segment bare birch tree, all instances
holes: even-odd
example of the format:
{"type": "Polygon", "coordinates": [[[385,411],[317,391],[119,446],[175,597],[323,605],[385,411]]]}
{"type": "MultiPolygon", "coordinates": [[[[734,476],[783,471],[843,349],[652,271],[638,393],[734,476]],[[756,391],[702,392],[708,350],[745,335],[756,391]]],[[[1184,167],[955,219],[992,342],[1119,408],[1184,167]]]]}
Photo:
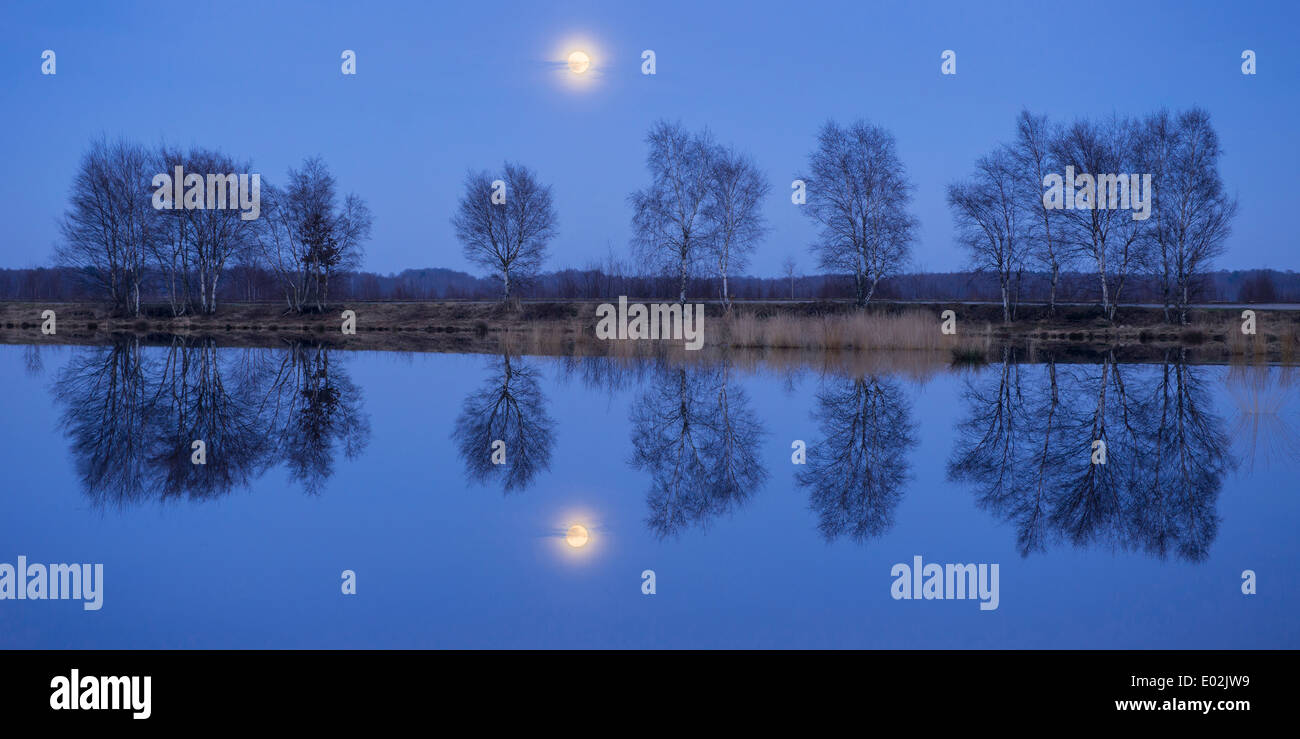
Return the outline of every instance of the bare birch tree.
{"type": "Polygon", "coordinates": [[[547,245],[557,232],[557,219],[552,203],[551,187],[543,184],[527,166],[506,162],[503,167],[503,177],[497,178],[485,171],[468,173],[465,182],[465,189],[452,223],[468,260],[492,271],[503,284],[503,300],[510,301],[512,286],[534,277],[545,261],[547,245]],[[504,185],[503,193],[492,184],[499,179],[504,185]]]}
{"type": "Polygon", "coordinates": [[[1076,179],[1087,175],[1095,184],[1091,191],[1091,207],[1078,202],[1088,190],[1078,188],[1075,206],[1060,210],[1063,237],[1072,243],[1097,276],[1100,288],[1101,308],[1107,320],[1113,320],[1124,285],[1130,275],[1144,267],[1144,222],[1135,220],[1131,210],[1100,206],[1103,193],[1100,177],[1115,176],[1122,185],[1137,161],[1136,152],[1137,141],[1135,124],[1129,120],[1113,117],[1101,123],[1081,120],[1064,129],[1053,143],[1052,154],[1063,167],[1073,167],[1076,179]]]}
{"type": "Polygon", "coordinates": [[[649,186],[630,195],[629,202],[633,208],[633,246],[645,263],[658,265],[666,272],[675,274],[679,281],[679,302],[686,303],[688,279],[696,272],[710,242],[709,225],[704,213],[710,192],[711,160],[714,146],[707,131],[697,134],[686,131],[681,124],[660,121],[652,127],[646,138],[649,149],[646,162],[653,181],[649,186]]]}
{"type": "MultiPolygon", "coordinates": [[[[190,240],[192,233],[191,222],[186,210],[165,208],[154,212],[158,232],[151,245],[153,266],[157,269],[174,317],[188,313],[191,302],[191,265],[193,250],[190,240]]],[[[156,173],[172,174],[177,166],[186,167],[186,152],[163,144],[156,149],[153,155],[153,163],[156,173]]]]}
{"type": "Polygon", "coordinates": [[[257,263],[271,270],[280,280],[290,310],[301,312],[314,302],[316,311],[323,311],[328,304],[330,283],[338,273],[359,267],[363,252],[363,244],[371,234],[372,216],[364,200],[355,194],[348,194],[339,205],[336,181],[323,160],[315,156],[305,160],[300,169],[289,169],[287,185],[283,188],[263,185],[262,216],[258,219],[257,263]]]}
{"type": "Polygon", "coordinates": [[[1025,263],[1025,227],[1017,195],[1020,190],[1014,159],[1009,150],[1000,147],[977,162],[974,177],[967,182],[949,185],[947,192],[948,202],[953,211],[959,241],[970,251],[975,268],[980,271],[990,271],[997,275],[1000,291],[1004,322],[1011,322],[1013,301],[1018,297],[1019,278],[1025,263]]]}
{"type": "Polygon", "coordinates": [[[1062,243],[1056,212],[1046,208],[1043,202],[1043,184],[1045,176],[1062,171],[1051,154],[1051,145],[1056,132],[1044,116],[1035,116],[1023,109],[1017,119],[1017,133],[1011,148],[1017,169],[1018,185],[1018,200],[1024,212],[1026,257],[1036,266],[1048,272],[1050,285],[1048,305],[1050,313],[1055,314],[1057,293],[1062,270],[1070,266],[1073,258],[1067,244],[1062,243]]]}
{"type": "Polygon", "coordinates": [[[1153,265],[1160,277],[1167,320],[1171,305],[1175,308],[1181,323],[1186,323],[1188,307],[1213,259],[1222,254],[1238,203],[1226,194],[1218,169],[1218,161],[1221,151],[1217,134],[1210,123],[1209,114],[1201,108],[1193,108],[1173,118],[1163,110],[1144,120],[1140,161],[1153,176],[1152,227],[1146,232],[1152,243],[1153,265]]]}
{"type": "MultiPolygon", "coordinates": [[[[214,203],[206,203],[207,207],[179,211],[187,222],[190,234],[188,242],[193,255],[191,266],[196,272],[198,287],[198,307],[202,313],[215,314],[217,307],[217,287],[227,266],[249,254],[255,246],[258,227],[254,220],[244,220],[239,209],[231,207],[213,207],[214,203]]],[[[186,176],[196,174],[208,181],[241,173],[248,174],[252,168],[249,162],[238,162],[221,152],[197,148],[187,155],[185,165],[186,176]]],[[[238,199],[238,188],[230,181],[229,197],[238,199]]]]}
{"type": "Polygon", "coordinates": [[[297,238],[293,213],[288,194],[279,188],[264,184],[262,194],[262,210],[260,236],[257,246],[256,263],[274,274],[279,282],[290,312],[302,312],[308,298],[307,263],[307,246],[297,238]]]}
{"type": "Polygon", "coordinates": [[[743,270],[750,255],[764,236],[767,230],[761,210],[762,201],[771,190],[757,167],[749,157],[728,147],[714,147],[710,157],[707,182],[707,198],[704,209],[704,214],[710,236],[709,248],[721,281],[723,307],[729,310],[731,306],[728,279],[729,270],[743,270]]]}
{"type": "Polygon", "coordinates": [[[895,138],[886,130],[860,120],[843,129],[832,121],[825,124],[818,137],[818,144],[809,157],[809,173],[799,178],[805,182],[808,198],[804,212],[821,226],[821,233],[813,248],[823,269],[852,275],[855,285],[856,301],[859,306],[867,306],[881,280],[900,271],[907,262],[917,226],[917,220],[907,212],[913,189],[896,149],[895,138]]]}
{"type": "Polygon", "coordinates": [[[93,142],[81,161],[72,186],[69,207],[60,225],[62,240],[56,245],[56,260],[62,265],[76,268],[106,296],[115,310],[123,314],[139,315],[141,285],[147,267],[156,225],[151,203],[149,156],[142,146],[120,139],[113,142],[101,138],[93,142]]]}

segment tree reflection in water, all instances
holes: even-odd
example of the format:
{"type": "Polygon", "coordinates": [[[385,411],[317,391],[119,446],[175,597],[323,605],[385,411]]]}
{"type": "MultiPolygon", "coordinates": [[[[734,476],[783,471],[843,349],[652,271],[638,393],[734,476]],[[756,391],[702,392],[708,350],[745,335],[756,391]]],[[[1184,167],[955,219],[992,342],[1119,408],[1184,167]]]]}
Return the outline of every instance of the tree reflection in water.
{"type": "Polygon", "coordinates": [[[526,489],[540,472],[549,468],[554,441],[554,422],[548,413],[537,370],[522,358],[504,354],[492,360],[489,376],[481,388],[466,398],[452,435],[469,478],[480,483],[496,477],[501,479],[503,490],[507,493],[526,489]],[[492,460],[494,442],[504,442],[505,463],[495,465],[492,460]]]}
{"type": "Polygon", "coordinates": [[[1212,412],[1205,368],[1189,365],[1179,351],[1171,351],[1160,364],[1122,365],[1110,354],[1097,364],[1061,365],[1055,362],[1022,366],[1014,350],[1007,347],[1000,362],[967,383],[963,398],[966,411],[948,467],[949,478],[974,485],[978,504],[1015,525],[1021,555],[1046,549],[1054,540],[1079,545],[1102,543],[1165,557],[1172,553],[1191,562],[1205,559],[1219,524],[1215,505],[1224,474],[1234,465],[1221,419],[1212,412]],[[1092,464],[1093,441],[1105,441],[1106,464],[1092,464]]]}
{"type": "Polygon", "coordinates": [[[214,340],[175,338],[165,347],[144,347],[138,338],[126,337],[106,346],[79,348],[53,385],[84,492],[99,504],[127,504],[152,498],[201,500],[218,497],[252,481],[282,461],[307,493],[318,494],[331,475],[337,455],[352,459],[363,451],[371,433],[359,390],[341,367],[330,365],[330,349],[298,342],[283,349],[219,349],[214,340]],[[191,463],[191,442],[201,439],[206,445],[206,464],[191,463]]]}
{"type": "Polygon", "coordinates": [[[903,486],[909,477],[908,456],[915,441],[910,407],[897,381],[884,376],[865,375],[854,378],[827,379],[818,395],[813,418],[819,422],[820,438],[808,444],[806,466],[795,475],[799,485],[808,489],[811,509],[817,513],[819,530],[828,541],[844,535],[861,542],[879,536],[893,525],[893,513],[903,494],[903,486]]]}
{"type": "Polygon", "coordinates": [[[764,433],[743,389],[732,381],[730,366],[724,361],[712,365],[658,366],[647,382],[644,392],[634,401],[630,413],[633,454],[630,466],[650,474],[648,527],[660,537],[676,535],[691,525],[707,526],[711,520],[738,507],[768,478],[760,459],[758,448],[764,433]]]}

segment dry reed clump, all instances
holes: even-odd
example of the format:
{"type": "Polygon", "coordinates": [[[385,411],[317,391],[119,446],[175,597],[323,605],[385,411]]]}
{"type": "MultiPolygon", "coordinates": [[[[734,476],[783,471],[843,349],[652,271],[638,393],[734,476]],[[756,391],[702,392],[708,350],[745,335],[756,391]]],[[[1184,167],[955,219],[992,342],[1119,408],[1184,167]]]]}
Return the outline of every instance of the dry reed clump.
{"type": "Polygon", "coordinates": [[[764,320],[748,316],[710,318],[705,324],[705,345],[702,351],[687,351],[680,340],[597,340],[592,321],[581,318],[522,326],[506,326],[496,334],[502,351],[521,354],[604,358],[625,362],[649,360],[677,363],[718,362],[721,358],[738,367],[819,368],[824,372],[844,374],[883,373],[904,375],[919,380],[926,380],[954,363],[983,362],[991,341],[987,331],[973,336],[942,335],[937,321],[921,314],[893,316],[778,317],[764,320]],[[815,339],[792,345],[788,338],[805,336],[815,339]],[[932,334],[937,337],[927,341],[915,341],[916,334],[932,334]]]}
{"type": "Polygon", "coordinates": [[[1241,331],[1242,320],[1234,317],[1220,325],[1221,337],[1226,344],[1228,354],[1235,360],[1244,360],[1248,362],[1278,359],[1287,364],[1295,362],[1300,356],[1300,326],[1292,317],[1276,311],[1266,323],[1262,313],[1258,321],[1256,333],[1247,335],[1241,331]]]}
{"type": "Polygon", "coordinates": [[[768,318],[759,318],[749,314],[738,314],[727,322],[727,343],[732,347],[854,351],[897,350],[914,350],[957,353],[972,355],[985,351],[990,343],[987,330],[974,335],[959,333],[953,335],[941,333],[939,317],[918,311],[893,315],[864,313],[814,316],[798,316],[780,315],[768,318]]]}
{"type": "Polygon", "coordinates": [[[1225,329],[1225,333],[1228,353],[1233,357],[1249,361],[1260,360],[1267,360],[1269,352],[1269,338],[1265,333],[1244,334],[1236,324],[1230,324],[1225,329]]]}
{"type": "Polygon", "coordinates": [[[1282,329],[1279,338],[1281,344],[1280,349],[1282,360],[1289,364],[1294,362],[1299,351],[1300,353],[1300,333],[1294,324],[1289,324],[1282,329]]]}

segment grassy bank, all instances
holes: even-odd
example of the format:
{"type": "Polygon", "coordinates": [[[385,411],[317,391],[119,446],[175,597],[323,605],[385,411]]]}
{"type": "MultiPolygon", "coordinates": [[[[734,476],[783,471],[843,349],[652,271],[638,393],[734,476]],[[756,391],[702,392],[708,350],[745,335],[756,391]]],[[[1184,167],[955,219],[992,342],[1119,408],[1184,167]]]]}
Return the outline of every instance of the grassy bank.
{"type": "MultiPolygon", "coordinates": [[[[803,353],[822,352],[853,354],[906,351],[976,362],[996,346],[1011,345],[1052,352],[1122,348],[1134,352],[1187,347],[1208,358],[1239,358],[1291,362],[1300,357],[1300,311],[1257,311],[1257,334],[1242,334],[1240,309],[1203,309],[1192,312],[1190,326],[1167,324],[1160,309],[1124,308],[1113,323],[1101,319],[1093,307],[1067,307],[1050,316],[1042,309],[1022,309],[1020,320],[1004,325],[997,305],[880,304],[861,311],[846,303],[745,303],[726,315],[718,305],[707,305],[704,338],[706,347],[803,353]],[[940,331],[942,310],[956,312],[956,334],[940,331]]],[[[14,344],[99,344],[114,334],[208,336],[228,345],[265,346],[306,339],[361,349],[408,351],[496,351],[503,347],[527,353],[639,356],[679,342],[597,340],[595,333],[597,302],[527,302],[510,306],[487,302],[348,303],[321,313],[287,313],[281,303],[227,304],[215,315],[173,316],[165,306],[152,306],[140,317],[113,316],[99,304],[6,302],[0,304],[0,342],[14,344]],[[43,310],[56,311],[57,333],[50,337],[41,332],[43,310]],[[346,309],[356,312],[356,335],[343,335],[341,312],[346,309]]]]}

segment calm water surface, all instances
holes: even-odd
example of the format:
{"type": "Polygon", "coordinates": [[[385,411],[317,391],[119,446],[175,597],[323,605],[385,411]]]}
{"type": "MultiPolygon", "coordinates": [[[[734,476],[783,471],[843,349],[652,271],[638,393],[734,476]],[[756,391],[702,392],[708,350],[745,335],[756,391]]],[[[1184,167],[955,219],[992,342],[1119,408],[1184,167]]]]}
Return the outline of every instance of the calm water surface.
{"type": "Polygon", "coordinates": [[[0,346],[4,423],[0,428],[0,561],[104,563],[103,609],[88,613],[75,601],[0,601],[0,647],[107,648],[214,647],[1050,647],[1300,647],[1300,520],[1299,378],[1293,370],[1157,364],[996,362],[975,370],[857,373],[721,362],[619,364],[593,359],[341,352],[311,349],[0,346]],[[891,567],[919,555],[933,563],[998,563],[999,608],[983,612],[975,600],[893,600],[891,567]],[[563,535],[575,523],[591,531],[587,546],[571,548],[563,535]],[[207,465],[190,464],[190,440],[207,442],[207,465]],[[1107,440],[1107,464],[1091,465],[1092,440],[1107,440]],[[356,572],[357,595],[340,594],[342,571],[356,572]],[[1257,573],[1258,594],[1241,594],[1242,571],[1257,573]],[[791,463],[793,440],[807,443],[807,464],[791,463]],[[491,464],[491,444],[505,441],[506,464],[491,464]],[[655,571],[656,594],[641,593],[644,570],[655,571]]]}

